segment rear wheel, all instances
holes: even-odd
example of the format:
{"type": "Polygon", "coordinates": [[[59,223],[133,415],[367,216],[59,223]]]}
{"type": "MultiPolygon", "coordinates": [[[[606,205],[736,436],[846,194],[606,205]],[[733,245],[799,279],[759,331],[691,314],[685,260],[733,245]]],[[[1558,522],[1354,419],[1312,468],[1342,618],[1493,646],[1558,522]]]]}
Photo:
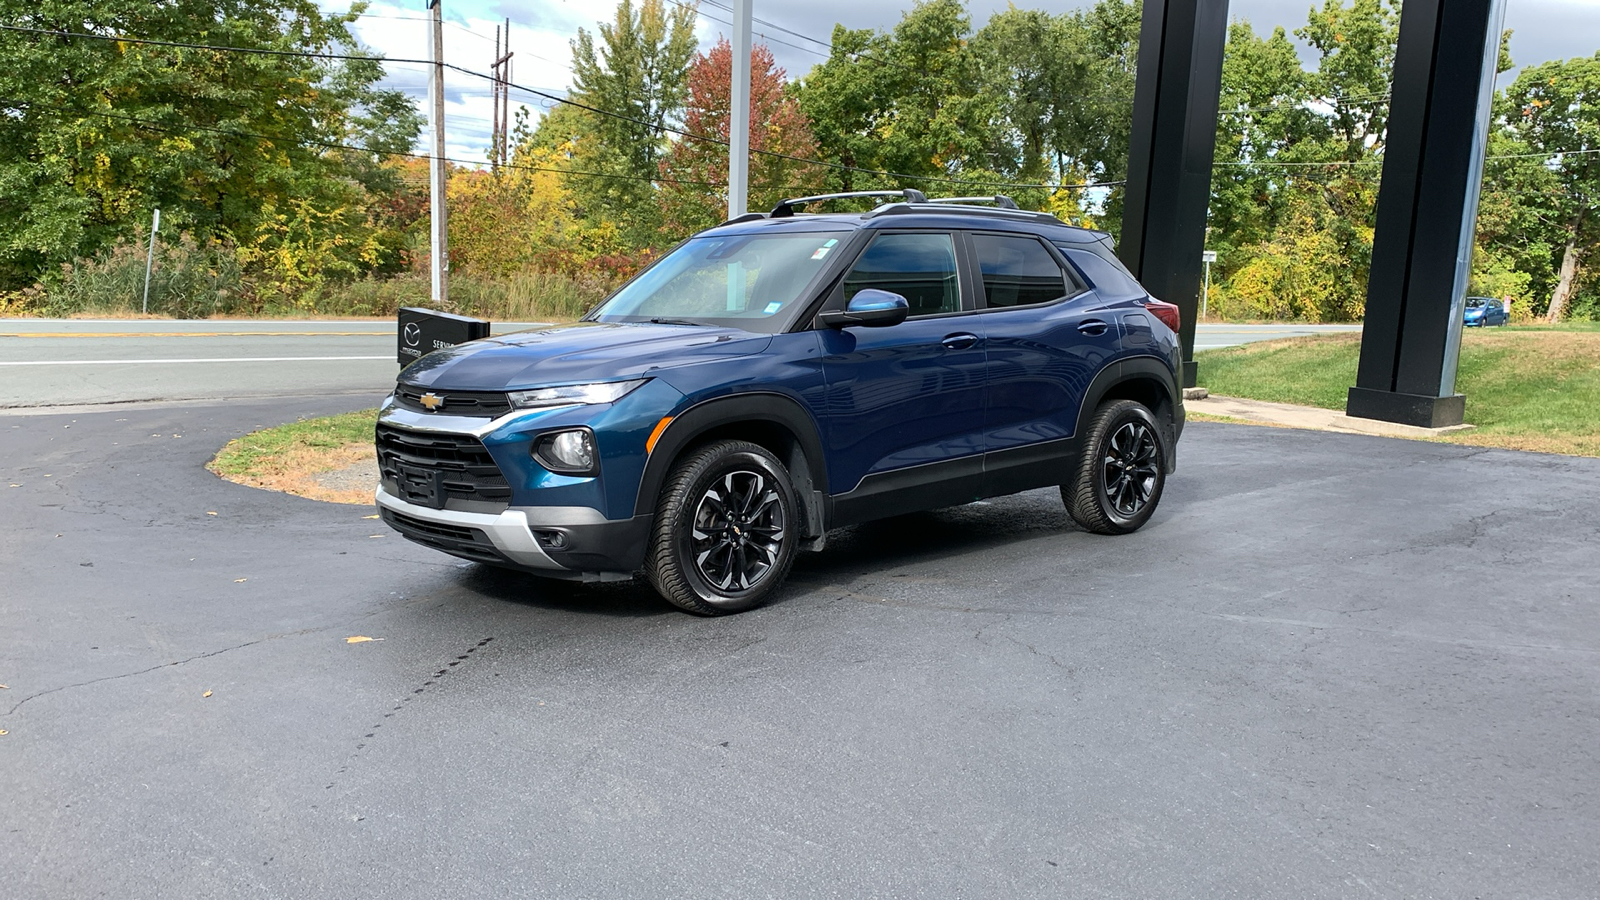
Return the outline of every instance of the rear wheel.
{"type": "Polygon", "coordinates": [[[1166,458],[1155,417],[1146,406],[1130,400],[1114,400],[1102,405],[1091,420],[1072,480],[1061,488],[1063,502],[1074,521],[1086,530],[1100,534],[1126,534],[1137,530],[1149,519],[1158,505],[1164,485],[1166,458]]]}
{"type": "Polygon", "coordinates": [[[704,615],[718,615],[748,610],[762,604],[784,580],[794,559],[799,538],[796,500],[787,469],[764,448],[744,441],[716,441],[690,455],[674,467],[659,499],[645,571],[653,586],[670,602],[688,611],[704,615]]]}

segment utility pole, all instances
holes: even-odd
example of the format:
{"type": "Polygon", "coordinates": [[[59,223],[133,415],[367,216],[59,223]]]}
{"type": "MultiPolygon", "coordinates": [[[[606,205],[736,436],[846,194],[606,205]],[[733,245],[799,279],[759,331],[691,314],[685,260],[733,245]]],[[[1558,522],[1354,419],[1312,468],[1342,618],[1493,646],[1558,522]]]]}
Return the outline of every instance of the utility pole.
{"type": "Polygon", "coordinates": [[[730,111],[728,213],[731,219],[747,212],[748,186],[751,77],[752,0],[733,0],[733,34],[731,39],[732,63],[732,78],[730,111]]]}
{"type": "Polygon", "coordinates": [[[492,115],[493,131],[491,158],[492,170],[498,172],[499,168],[507,163],[509,154],[509,90],[511,78],[511,60],[514,54],[509,50],[509,17],[504,24],[504,45],[502,50],[501,37],[501,28],[497,25],[495,58],[491,68],[493,76],[493,111],[492,115]]]}
{"type": "Polygon", "coordinates": [[[447,280],[448,266],[446,189],[447,165],[445,157],[443,38],[441,0],[425,0],[432,13],[431,59],[433,63],[430,82],[431,115],[433,134],[433,152],[430,158],[432,256],[431,301],[440,306],[448,300],[447,280]]]}

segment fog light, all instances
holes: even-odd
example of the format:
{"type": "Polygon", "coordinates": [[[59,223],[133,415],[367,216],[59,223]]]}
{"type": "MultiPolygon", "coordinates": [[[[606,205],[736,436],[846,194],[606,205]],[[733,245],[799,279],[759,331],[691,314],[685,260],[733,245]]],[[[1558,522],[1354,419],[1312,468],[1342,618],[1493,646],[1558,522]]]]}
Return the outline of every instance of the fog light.
{"type": "Polygon", "coordinates": [[[598,457],[593,436],[587,429],[577,429],[543,436],[535,444],[534,456],[541,465],[552,471],[564,474],[591,475],[596,473],[598,457]]]}

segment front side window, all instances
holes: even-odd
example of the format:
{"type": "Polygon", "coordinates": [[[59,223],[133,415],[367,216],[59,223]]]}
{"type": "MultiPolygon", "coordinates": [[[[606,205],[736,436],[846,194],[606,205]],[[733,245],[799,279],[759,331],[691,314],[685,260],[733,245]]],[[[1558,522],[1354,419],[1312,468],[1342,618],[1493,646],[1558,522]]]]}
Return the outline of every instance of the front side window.
{"type": "Polygon", "coordinates": [[[972,238],[980,266],[987,308],[1031,305],[1053,301],[1066,295],[1068,288],[1063,271],[1055,259],[1038,240],[1028,237],[985,234],[973,234],[972,238]]]}
{"type": "Polygon", "coordinates": [[[783,332],[806,304],[807,290],[825,266],[828,258],[849,235],[846,231],[825,232],[787,232],[779,234],[742,234],[691,238],[608,299],[588,317],[591,321],[723,325],[764,333],[783,332]]]}
{"type": "Polygon", "coordinates": [[[914,317],[959,311],[961,307],[953,239],[948,233],[880,234],[862,254],[843,283],[846,302],[861,290],[870,288],[888,291],[906,297],[910,308],[909,315],[914,317]]]}

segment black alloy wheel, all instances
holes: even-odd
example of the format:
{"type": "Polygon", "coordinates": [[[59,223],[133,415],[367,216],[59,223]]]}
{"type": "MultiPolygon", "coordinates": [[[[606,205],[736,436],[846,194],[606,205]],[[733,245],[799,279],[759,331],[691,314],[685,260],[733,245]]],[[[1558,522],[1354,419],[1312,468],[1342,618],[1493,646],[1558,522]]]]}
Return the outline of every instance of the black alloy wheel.
{"type": "Polygon", "coordinates": [[[798,507],[786,468],[763,447],[743,441],[718,441],[693,453],[674,468],[661,495],[645,572],[660,594],[680,608],[706,616],[748,610],[760,604],[780,585],[793,562],[798,543],[798,507]]]}
{"type": "Polygon", "coordinates": [[[1159,502],[1164,485],[1166,455],[1155,418],[1148,408],[1131,400],[1115,400],[1100,406],[1088,429],[1073,479],[1061,489],[1063,501],[1074,521],[1087,530],[1099,534],[1125,534],[1137,530],[1150,518],[1159,502]]]}

